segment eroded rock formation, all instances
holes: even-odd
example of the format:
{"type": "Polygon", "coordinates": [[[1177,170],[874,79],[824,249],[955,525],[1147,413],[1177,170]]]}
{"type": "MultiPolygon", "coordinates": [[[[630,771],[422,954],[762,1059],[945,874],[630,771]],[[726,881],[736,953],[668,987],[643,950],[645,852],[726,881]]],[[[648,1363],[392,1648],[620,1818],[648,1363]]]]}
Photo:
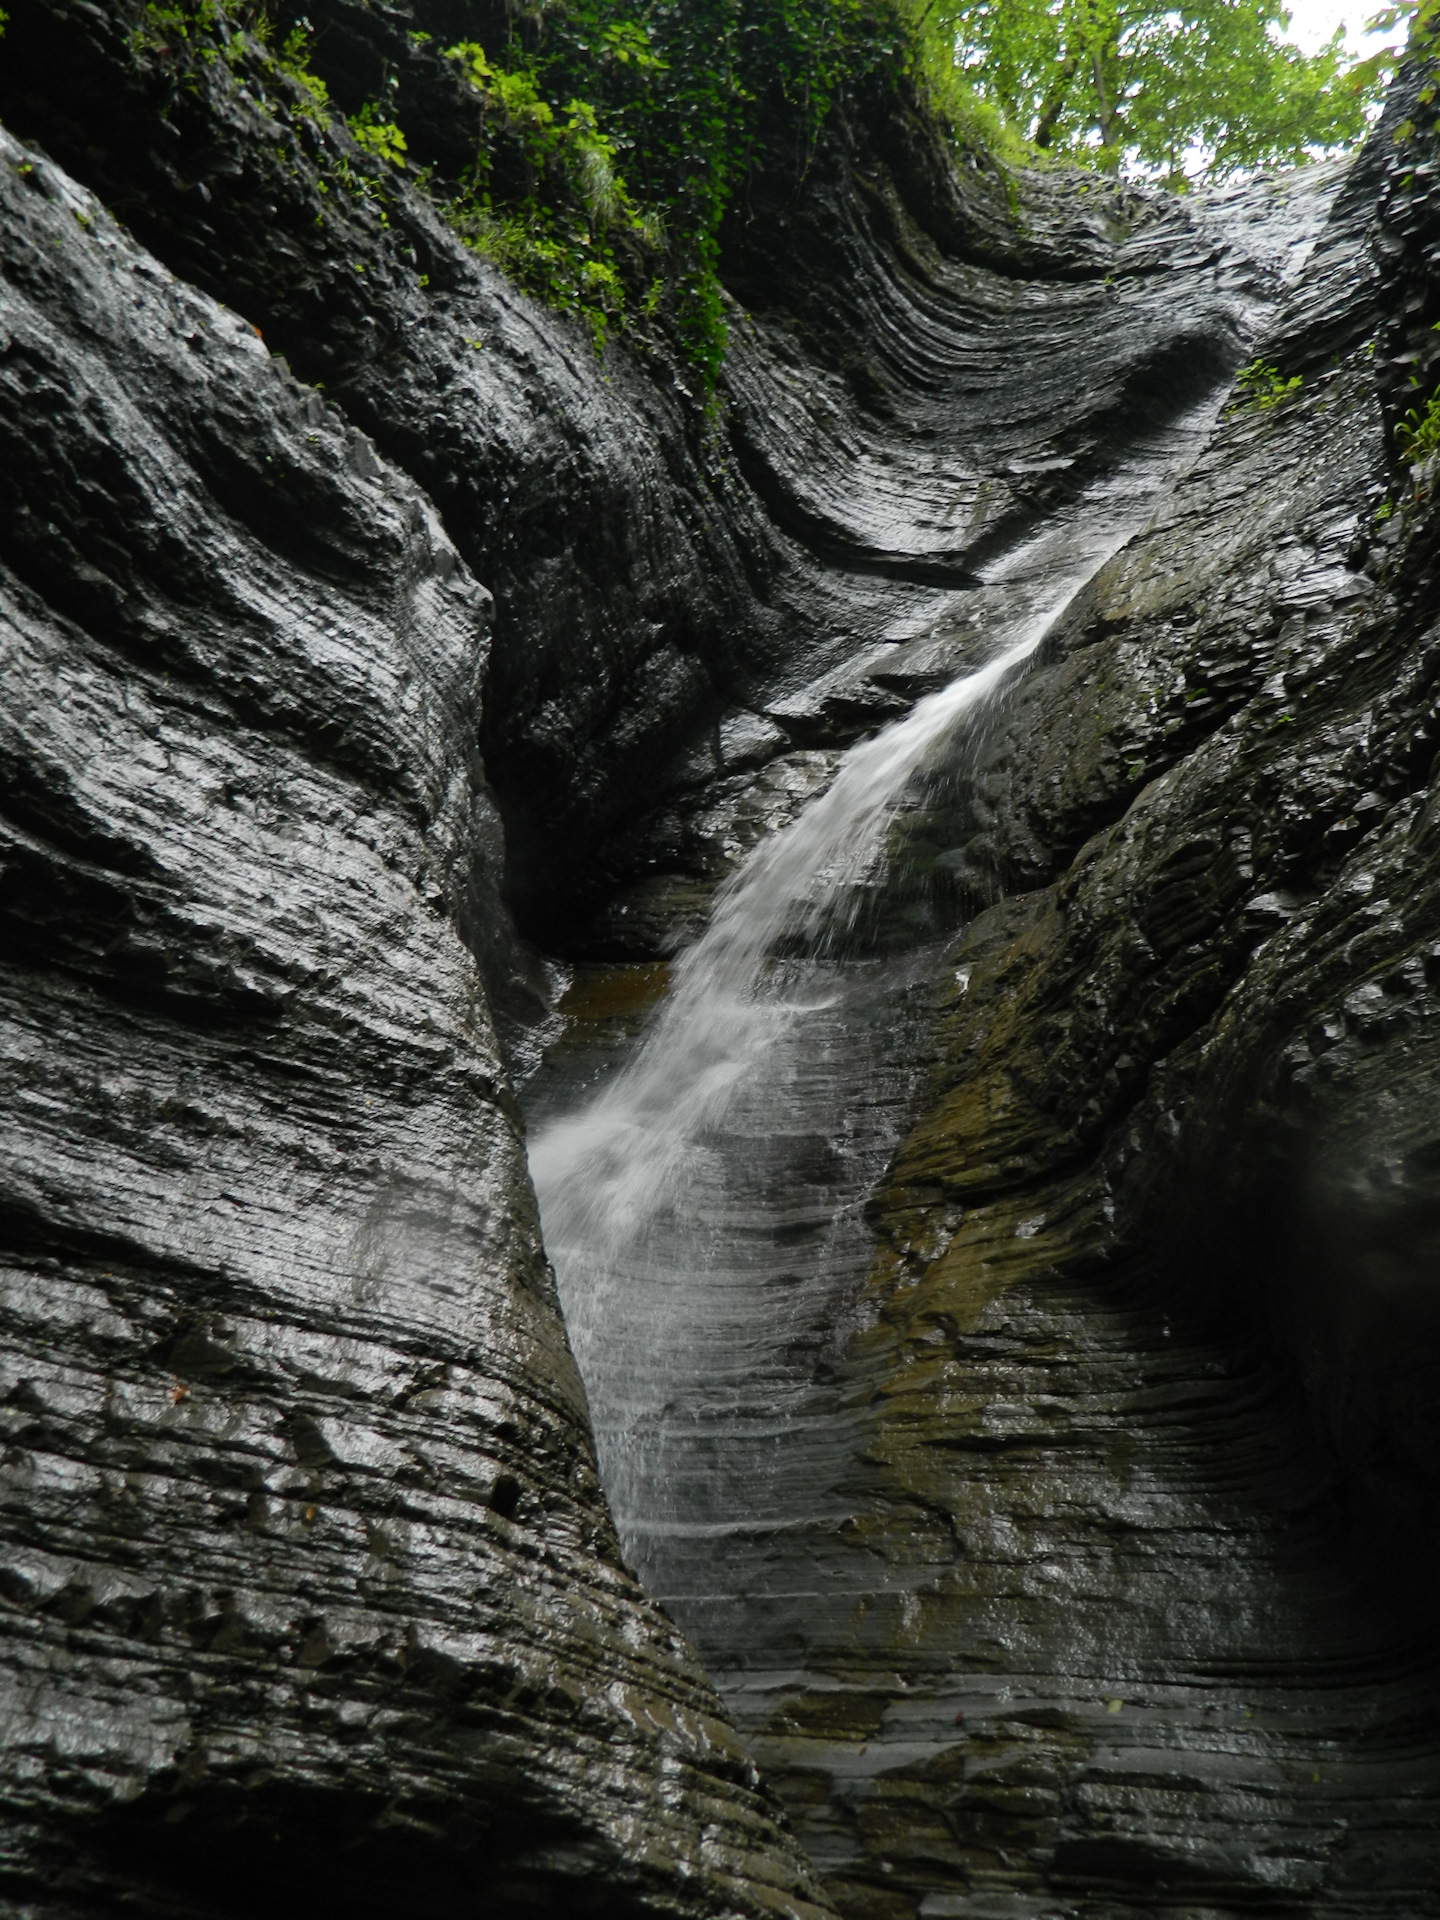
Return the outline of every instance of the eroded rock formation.
{"type": "Polygon", "coordinates": [[[620,1562],[593,1465],[585,1407],[542,1252],[518,1119],[475,961],[502,921],[492,883],[499,838],[476,747],[491,607],[415,485],[269,355],[250,324],[174,278],[50,161],[3,137],[3,209],[5,1162],[4,1897],[10,1911],[255,1912],[260,1905],[390,1913],[416,1896],[494,1911],[818,1912],[809,1881],[703,1675],[620,1562]]]}
{"type": "Polygon", "coordinates": [[[1436,1675],[1431,1652],[1435,1527],[1434,978],[1435,525],[1430,468],[1397,462],[1387,429],[1432,384],[1429,161],[1390,142],[1404,99],[1349,178],[1303,279],[1257,345],[1303,387],[1288,405],[1231,411],[1153,526],[1106,566],[972,739],[957,783],[966,824],[945,858],[975,899],[1004,894],[942,958],[934,1054],[914,1124],[872,1209],[881,1247],[842,1374],[857,1438],[849,1511],[829,1549],[838,1591],[847,1557],[865,1594],[810,1635],[800,1684],[700,1615],[700,1642],[847,1913],[1053,1913],[1268,1910],[1361,1915],[1435,1912],[1436,1675]]]}
{"type": "MultiPolygon", "coordinates": [[[[1434,1527],[1433,506],[1386,433],[1434,373],[1432,154],[1379,137],[1342,187],[1328,175],[1196,209],[1153,195],[961,168],[903,101],[853,102],[804,181],[762,173],[726,239],[732,341],[715,425],[659,343],[593,348],[461,247],[421,195],[329,192],[337,157],[365,178],[366,157],[217,60],[185,88],[123,7],[13,0],[0,77],[0,370],[5,992],[3,1679],[3,1898],[25,1913],[389,1910],[406,1901],[506,1911],[915,1915],[1434,1911],[1437,1766],[1423,1550],[1434,1527]],[[1106,567],[971,747],[926,858],[931,915],[987,908],[946,955],[915,1034],[927,1076],[880,1194],[860,1329],[834,1365],[855,1479],[822,1553],[858,1573],[864,1604],[749,1615],[718,1587],[672,1605],[721,1679],[728,1705],[620,1558],[542,1245],[497,1018],[513,1044],[543,1007],[544,976],[511,924],[565,952],[653,957],[749,846],[830,779],[838,751],[983,655],[997,591],[979,576],[1227,378],[1276,304],[1262,350],[1304,385],[1283,407],[1230,415],[1157,524],[1106,567]]],[[[421,93],[438,154],[459,112],[405,5],[323,0],[316,55],[343,105],[387,65],[421,93]]]]}

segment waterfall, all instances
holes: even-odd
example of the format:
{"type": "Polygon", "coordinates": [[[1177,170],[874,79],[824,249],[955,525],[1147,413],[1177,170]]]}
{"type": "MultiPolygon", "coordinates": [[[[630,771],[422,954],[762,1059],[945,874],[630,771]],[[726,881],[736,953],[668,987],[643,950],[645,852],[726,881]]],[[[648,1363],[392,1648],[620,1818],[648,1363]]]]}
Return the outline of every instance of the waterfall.
{"type": "Polygon", "coordinates": [[[625,1548],[644,1577],[713,1658],[735,1631],[726,1596],[808,1592],[844,1496],[845,1419],[825,1387],[824,1351],[840,1340],[870,1252],[860,1211],[900,1136],[910,1089],[906,1034],[926,955],[874,958],[849,939],[860,905],[883,879],[893,825],[920,778],[956,746],[1104,562],[1151,516],[1157,492],[1213,419],[1214,400],[1147,442],[1140,454],[989,572],[983,591],[993,612],[990,657],[842,756],[831,782],[790,825],[761,843],[718,895],[707,931],[674,965],[668,993],[629,1060],[595,1085],[569,1085],[532,1103],[531,1166],[573,1348],[587,1386],[603,1478],[625,1548]]]}
{"type": "MultiPolygon", "coordinates": [[[[678,963],[670,996],[637,1054],[583,1113],[552,1125],[533,1146],[530,1161],[553,1254],[568,1275],[577,1256],[617,1275],[627,1253],[643,1244],[659,1211],[666,1209],[691,1157],[714,1135],[744,1078],[765,1072],[766,1057],[820,1004],[769,961],[782,936],[800,936],[817,953],[837,945],[846,922],[845,906],[882,857],[886,832],[912,777],[935,747],[1038,645],[1038,631],[1017,642],[989,664],[918,703],[912,713],[848,753],[831,785],[789,827],[762,844],[719,896],[709,929],[678,963]]],[[[567,1325],[581,1355],[594,1344],[597,1302],[567,1286],[567,1325]]]]}

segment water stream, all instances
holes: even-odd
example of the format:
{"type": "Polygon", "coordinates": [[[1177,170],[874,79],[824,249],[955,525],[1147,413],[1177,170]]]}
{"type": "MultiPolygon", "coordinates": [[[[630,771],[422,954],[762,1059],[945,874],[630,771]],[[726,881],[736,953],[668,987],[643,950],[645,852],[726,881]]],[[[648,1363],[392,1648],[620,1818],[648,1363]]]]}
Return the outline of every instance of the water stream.
{"type": "Polygon", "coordinates": [[[762,843],[716,900],[708,930],[674,966],[669,991],[629,1058],[596,1077],[595,1061],[572,1054],[531,1088],[531,1166],[572,1343],[587,1386],[603,1477],[627,1555],[718,1670],[802,1649],[826,1612],[853,1599],[857,1566],[831,1550],[845,1511],[848,1423],[830,1382],[871,1252],[862,1209],[904,1129],[937,938],[879,952],[856,923],[882,921],[898,817],[943,769],[953,770],[994,693],[1017,674],[1095,571],[1149,518],[1168,480],[1197,450],[1216,408],[1214,398],[1135,447],[1129,460],[1031,540],[991,567],[981,592],[990,618],[989,657],[842,757],[831,784],[789,826],[762,843]]]}
{"type": "Polygon", "coordinates": [[[1165,512],[1166,488],[1203,445],[1218,397],[1132,447],[1128,460],[955,600],[941,650],[963,631],[966,671],[837,760],[828,786],[758,847],[715,899],[708,929],[671,968],[666,995],[637,1033],[618,1012],[573,1023],[527,1091],[533,1172],[571,1340],[587,1385],[602,1474],[627,1557],[695,1647],[842,1912],[1035,1920],[1164,1911],[1213,1914],[1280,1909],[1370,1913],[1360,1835],[1396,1886],[1423,1885],[1434,1840],[1433,1691],[1356,1582],[1311,1444],[1250,1354],[1223,1341],[1175,1340],[1160,1308],[1133,1309],[1092,1280],[1038,1267],[967,1318],[942,1291],[935,1311],[886,1280],[885,1249],[866,1212],[911,1124],[942,1001],[953,1001],[965,894],[936,884],[985,812],[973,749],[1077,596],[1132,534],[1165,512]],[[1308,1903],[1332,1874],[1362,1895],[1308,1903]],[[1369,1661],[1377,1644],[1403,1652],[1378,1678],[1369,1661]]]}

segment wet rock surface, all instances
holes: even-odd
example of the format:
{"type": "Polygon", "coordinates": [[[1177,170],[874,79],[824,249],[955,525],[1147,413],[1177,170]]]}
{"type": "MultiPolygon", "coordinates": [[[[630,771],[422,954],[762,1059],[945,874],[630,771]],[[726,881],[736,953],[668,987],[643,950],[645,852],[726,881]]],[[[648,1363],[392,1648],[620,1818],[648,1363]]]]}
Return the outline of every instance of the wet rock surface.
{"type": "MultiPolygon", "coordinates": [[[[842,1912],[857,1915],[1418,1914],[1437,1912],[1434,1578],[1433,1057],[1429,1054],[1433,556],[1429,473],[1397,466],[1386,435],[1428,328],[1426,158],[1394,148],[1398,101],[1255,348],[1303,386],[1284,406],[1229,409],[1152,524],[1098,571],[895,821],[889,870],[847,951],[802,975],[814,1010],[703,1134],[693,1189],[637,1243],[632,1327],[593,1254],[554,1245],[626,1546],[704,1656],[842,1912]],[[971,924],[916,970],[916,893],[971,924]]],[[[572,1111],[595,1056],[559,1054],[531,1097],[542,1122],[572,1111]]]]}
{"type": "Polygon", "coordinates": [[[476,747],[491,608],[421,492],[270,356],[249,325],[175,279],[52,163],[0,135],[4,879],[3,1621],[3,1904],[24,1913],[393,1911],[416,1896],[506,1912],[818,1912],[805,1871],[695,1661],[622,1564],[594,1469],[584,1393],[567,1348],[525,1168],[523,1135],[477,970],[476,950],[505,930],[494,888],[500,836],[476,747]]]}
{"type": "MultiPolygon", "coordinates": [[[[34,1915],[480,1904],[487,1911],[1056,1916],[1434,1913],[1434,1126],[1433,477],[1396,463],[1393,424],[1435,377],[1433,153],[1391,141],[1404,101],[1346,183],[1322,171],[1202,204],[953,165],[912,110],[856,101],[804,186],[761,175],[725,242],[732,331],[717,427],[657,342],[607,348],[516,293],[407,189],[331,192],[379,165],[259,87],[243,47],[185,85],[125,7],[14,0],[0,73],[0,158],[5,1086],[3,1898],[34,1915]],[[1048,527],[1064,528],[1251,351],[1262,350],[1304,386],[1284,407],[1231,415],[1151,529],[1104,567],[895,834],[895,861],[780,1125],[755,1105],[743,1203],[708,1224],[761,1291],[714,1306],[737,1400],[819,1389],[815,1422],[746,1432],[754,1524],[742,1540],[704,1475],[675,1480],[688,1513],[636,1557],[711,1675],[621,1560],[540,1235],[503,1048],[546,994],[509,915],[561,952],[640,963],[575,978],[568,1075],[621,1055],[725,874],[831,784],[845,749],[988,655],[1025,593],[1003,569],[1048,527]],[[809,1512],[776,1502],[775,1458],[811,1476],[809,1512]]],[[[391,62],[442,154],[459,110],[411,29],[426,8],[320,0],[316,61],[347,108],[391,62]]]]}
{"type": "MultiPolygon", "coordinates": [[[[1385,429],[1435,299],[1420,263],[1431,227],[1429,157],[1392,146],[1387,127],[1355,170],[1304,278],[1259,349],[1304,386],[1287,406],[1230,413],[1153,528],[1110,562],[970,744],[953,868],[975,898],[1006,892],[943,957],[928,1086],[872,1213],[881,1246],[842,1373],[860,1443],[834,1596],[822,1625],[775,1619],[787,1663],[739,1657],[721,1681],[843,1910],[850,1914],[1427,1913],[1437,1912],[1434,1603],[1436,1272],[1433,1243],[1434,526],[1429,474],[1396,463],[1385,429]]],[[[718,1670],[719,1610],[692,1629],[718,1670]]]]}
{"type": "MultiPolygon", "coordinates": [[[[336,125],[307,118],[243,51],[187,70],[135,30],[144,9],[23,0],[9,11],[0,115],[92,188],[169,267],[239,311],[431,495],[459,552],[497,600],[483,729],[485,760],[507,828],[508,894],[528,929],[562,951],[641,952],[656,942],[588,916],[627,884],[674,875],[683,891],[727,856],[707,822],[734,766],[716,725],[778,728],[771,751],[851,740],[914,696],[867,675],[868,653],[949,630],[982,555],[996,551],[1113,459],[1135,432],[1235,364],[1252,299],[1270,291],[1284,252],[1226,240],[1167,197],[1037,179],[1015,186],[986,166],[958,179],[935,132],[893,102],[855,103],[856,131],[818,154],[801,196],[785,168],[757,180],[726,247],[735,294],[721,431],[713,431],[684,371],[655,342],[596,358],[584,328],[525,300],[336,125]]],[[[410,32],[454,30],[446,8],[327,0],[311,9],[314,65],[349,111],[388,73],[420,111],[426,163],[466,147],[471,109],[437,53],[410,32]]]]}

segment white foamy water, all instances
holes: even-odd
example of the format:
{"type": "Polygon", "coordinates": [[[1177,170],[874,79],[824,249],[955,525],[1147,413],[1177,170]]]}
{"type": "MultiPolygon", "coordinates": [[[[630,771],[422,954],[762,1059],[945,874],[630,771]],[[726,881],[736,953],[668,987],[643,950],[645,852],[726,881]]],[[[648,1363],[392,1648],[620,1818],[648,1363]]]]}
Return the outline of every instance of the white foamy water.
{"type": "MultiPolygon", "coordinates": [[[[552,1256],[562,1263],[581,1246],[610,1259],[644,1228],[699,1142],[720,1121],[739,1082],[760,1071],[779,1034],[822,1004],[769,981],[767,962],[781,935],[808,934],[823,943],[840,903],[872,872],[883,852],[886,832],[913,776],[934,748],[1037,646],[1043,627],[981,669],[920,702],[908,717],[850,751],[832,784],[789,827],[762,844],[719,898],[708,932],[678,963],[668,1000],[638,1053],[585,1112],[552,1126],[532,1145],[530,1159],[552,1256]]],[[[582,1346],[589,1315],[578,1303],[569,1322],[572,1340],[582,1346]]]]}
{"type": "MultiPolygon", "coordinates": [[[[669,997],[621,1056],[614,1024],[578,1022],[528,1088],[533,1172],[571,1340],[586,1383],[602,1477],[626,1556],[699,1653],[742,1728],[769,1739],[793,1727],[801,1736],[782,1765],[804,1785],[791,1810],[821,1873],[849,1872],[864,1855],[863,1802],[877,1776],[953,1751],[956,1673],[928,1668],[939,1638],[904,1664],[916,1621],[960,1619],[946,1611],[965,1590],[971,1521],[990,1538],[982,1485],[964,1521],[912,1499],[893,1459],[915,1442],[910,1407],[875,1389],[890,1379],[919,1394],[929,1365],[897,1366],[884,1308],[889,1274],[870,1210],[916,1113],[916,1095],[936,1051],[936,983],[949,980],[966,877],[986,872],[987,729],[1072,599],[1140,526],[1205,440],[1220,394],[1133,442],[1120,469],[1057,511],[1046,533],[995,566],[970,596],[908,614],[892,666],[880,640],[861,647],[840,684],[894,686],[945,657],[984,661],[840,760],[829,788],[754,853],[716,900],[709,929],[673,969],[669,997]],[[869,1736],[858,1749],[847,1733],[847,1697],[869,1736]]],[[[1020,1509],[995,1505],[994,1588],[983,1588],[963,1657],[998,1665],[997,1696],[1011,1698],[1010,1652],[1025,1660],[1034,1587],[1051,1570],[1009,1566],[1020,1509]]],[[[1293,267],[1317,229],[1329,197],[1262,185],[1228,196],[1213,218],[1244,237],[1259,211],[1274,227],[1271,270],[1293,267]]],[[[1112,1541],[1066,1514],[1055,1533],[1079,1562],[1110,1566],[1112,1541]]],[[[1107,1599],[1077,1618],[1063,1658],[1084,1661],[1107,1634],[1107,1599]]],[[[1163,537],[1139,576],[1108,599],[1134,601],[1168,585],[1163,537]]],[[[1027,1321],[993,1365],[973,1362],[973,1378],[1001,1386],[1032,1336],[1027,1321]]],[[[936,1315],[934,1361],[950,1360],[945,1322],[936,1315]]],[[[823,696],[807,688],[793,710],[820,711],[823,696]]],[[[983,1484],[989,1460],[968,1463],[983,1484]]]]}
{"type": "MultiPolygon", "coordinates": [[[[536,1128],[529,1157],[571,1341],[589,1392],[602,1473],[626,1547],[698,1522],[759,1524],[760,1510],[789,1511],[780,1465],[757,1466],[760,1432],[794,1441],[797,1423],[816,1414],[808,1367],[773,1364],[853,1256],[841,1228],[858,1229],[859,1184],[874,1177],[894,1139],[877,1132],[872,1113],[852,1129],[844,1110],[846,1072],[865,1071],[846,1032],[893,984],[846,965],[846,933],[886,862],[892,825],[920,776],[954,748],[1002,684],[1021,668],[1078,590],[1146,517],[1163,467],[1175,458],[1139,478],[1133,471],[1093,490],[1086,512],[1047,532],[992,569],[986,587],[1000,592],[994,655],[843,756],[831,785],[791,824],[760,845],[718,896],[708,930],[676,964],[668,996],[627,1064],[572,1112],[536,1128]],[[811,1216],[802,1233],[765,1161],[791,1179],[797,1141],[848,1164],[810,1183],[811,1216]],[[833,1233],[814,1219],[833,1206],[833,1233]]],[[[874,1084],[847,1092],[872,1107],[874,1084]]]]}
{"type": "Polygon", "coordinates": [[[626,1061],[595,1087],[571,1062],[533,1087],[530,1164],[572,1346],[587,1388],[601,1473],[623,1544],[645,1579],[704,1645],[726,1637],[725,1594],[777,1592],[816,1559],[810,1531],[844,1511],[849,1426],[830,1386],[873,1251],[863,1210],[903,1134],[923,1035],[924,931],[911,952],[878,954],[850,936],[862,908],[876,906],[889,933],[900,931],[885,887],[898,817],[962,760],[967,735],[1106,561],[1146,522],[1175,472],[1198,452],[1219,400],[1217,395],[1136,445],[1133,459],[1086,491],[1039,535],[993,565],[965,608],[991,615],[991,657],[843,755],[831,782],[790,825],[761,843],[717,896],[708,930],[674,966],[668,995],[626,1061]]]}

